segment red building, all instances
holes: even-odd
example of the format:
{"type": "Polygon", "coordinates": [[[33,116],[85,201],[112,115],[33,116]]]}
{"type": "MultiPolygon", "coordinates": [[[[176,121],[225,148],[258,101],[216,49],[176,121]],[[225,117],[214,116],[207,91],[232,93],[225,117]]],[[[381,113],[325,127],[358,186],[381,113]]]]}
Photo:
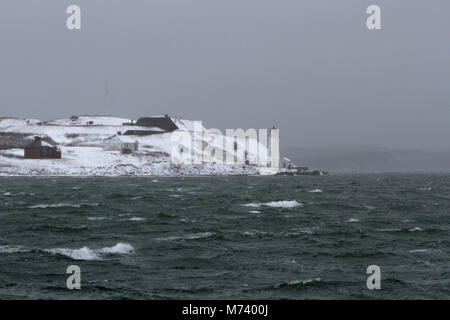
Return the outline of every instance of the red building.
{"type": "Polygon", "coordinates": [[[41,137],[35,137],[35,139],[29,146],[25,147],[24,152],[24,157],[30,159],[43,159],[47,158],[54,159],[61,159],[61,153],[60,149],[56,147],[51,145],[44,141],[42,141],[41,137]]]}

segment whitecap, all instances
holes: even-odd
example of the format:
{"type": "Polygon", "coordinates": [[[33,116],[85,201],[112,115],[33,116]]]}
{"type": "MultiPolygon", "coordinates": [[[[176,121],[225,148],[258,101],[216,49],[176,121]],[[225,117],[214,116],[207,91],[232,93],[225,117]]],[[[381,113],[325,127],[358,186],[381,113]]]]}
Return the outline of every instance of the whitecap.
{"type": "Polygon", "coordinates": [[[43,251],[54,254],[58,254],[66,256],[75,260],[93,261],[102,259],[102,254],[128,254],[133,253],[134,249],[131,245],[124,243],[118,243],[112,247],[106,247],[99,249],[94,250],[87,247],[86,246],[79,249],[60,248],[46,249],[43,251]]]}
{"type": "Polygon", "coordinates": [[[347,222],[351,222],[350,223],[354,222],[358,222],[361,220],[354,218],[349,219],[347,222]]]}
{"type": "Polygon", "coordinates": [[[249,211],[249,213],[254,213],[258,214],[262,212],[255,210],[251,210],[253,211],[249,211]]]}
{"type": "Polygon", "coordinates": [[[244,231],[240,233],[241,235],[248,236],[254,236],[258,234],[261,235],[265,235],[268,233],[266,232],[255,230],[250,230],[248,231],[244,231]]]}
{"type": "Polygon", "coordinates": [[[303,205],[295,200],[291,200],[293,201],[280,201],[265,203],[264,205],[272,207],[293,208],[294,207],[301,206],[303,205]]]}
{"type": "Polygon", "coordinates": [[[192,240],[206,238],[214,236],[216,234],[213,232],[203,232],[201,233],[189,234],[181,236],[175,236],[158,238],[155,240],[163,241],[167,241],[186,240],[192,240]]]}
{"type": "Polygon", "coordinates": [[[95,221],[98,220],[104,220],[108,218],[106,217],[87,217],[87,220],[95,221]]]}
{"type": "Polygon", "coordinates": [[[321,278],[317,278],[313,279],[299,280],[295,280],[287,282],[286,283],[286,284],[291,285],[297,285],[299,284],[304,285],[315,282],[320,282],[321,280],[321,278]]]}
{"type": "Polygon", "coordinates": [[[190,240],[194,239],[198,239],[211,237],[215,235],[215,233],[213,232],[201,232],[203,233],[199,233],[187,235],[182,238],[190,240]]]}
{"type": "Polygon", "coordinates": [[[99,253],[112,254],[129,254],[133,252],[134,251],[134,247],[129,244],[125,243],[117,243],[115,246],[111,247],[107,247],[97,250],[99,253]]]}
{"type": "Polygon", "coordinates": [[[3,245],[5,246],[0,246],[0,253],[9,253],[7,254],[17,253],[30,252],[30,250],[25,248],[25,247],[18,245],[11,246],[9,245],[3,245]]]}
{"type": "Polygon", "coordinates": [[[133,217],[127,220],[132,221],[142,221],[147,220],[145,218],[137,217],[133,217]]]}
{"type": "Polygon", "coordinates": [[[79,249],[58,248],[50,249],[43,250],[46,252],[63,255],[71,258],[75,260],[87,260],[85,261],[101,260],[101,257],[93,250],[87,247],[83,247],[79,249]]]}
{"type": "Polygon", "coordinates": [[[426,249],[415,249],[408,251],[411,253],[427,253],[432,251],[433,249],[428,248],[426,249]]]}
{"type": "Polygon", "coordinates": [[[308,191],[308,192],[313,193],[322,193],[322,190],[320,189],[316,189],[312,190],[308,191]]]}
{"type": "Polygon", "coordinates": [[[303,206],[303,204],[295,200],[289,201],[285,200],[283,201],[276,201],[264,203],[255,203],[243,204],[243,206],[250,207],[256,207],[267,206],[271,207],[288,208],[293,208],[299,206],[303,206]]]}
{"type": "Polygon", "coordinates": [[[5,196],[9,196],[12,194],[10,192],[6,192],[2,194],[5,196]]]}
{"type": "Polygon", "coordinates": [[[57,203],[59,204],[41,204],[30,206],[27,208],[36,209],[55,208],[68,207],[76,208],[80,208],[82,206],[98,206],[98,204],[97,203],[91,204],[87,203],[79,204],[61,203],[57,203]]]}
{"type": "Polygon", "coordinates": [[[79,230],[87,228],[86,227],[86,225],[79,225],[81,226],[75,226],[70,228],[74,230],[79,230]]]}
{"type": "Polygon", "coordinates": [[[129,216],[132,214],[128,213],[124,213],[126,214],[120,214],[117,216],[121,217],[125,216],[129,216]]]}
{"type": "Polygon", "coordinates": [[[418,231],[422,231],[423,229],[419,227],[417,227],[409,229],[410,232],[418,231]]]}
{"type": "Polygon", "coordinates": [[[250,203],[248,204],[243,204],[243,206],[250,207],[259,207],[263,204],[259,203],[250,203]]]}

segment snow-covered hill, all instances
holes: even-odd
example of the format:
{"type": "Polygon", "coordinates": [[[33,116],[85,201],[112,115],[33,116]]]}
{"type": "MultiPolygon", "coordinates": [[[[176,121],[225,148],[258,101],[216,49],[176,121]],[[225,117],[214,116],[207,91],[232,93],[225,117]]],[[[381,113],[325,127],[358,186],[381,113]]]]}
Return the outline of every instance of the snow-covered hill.
{"type": "MultiPolygon", "coordinates": [[[[142,130],[163,131],[158,128],[141,127],[130,124],[132,120],[106,116],[79,116],[43,122],[35,119],[0,118],[0,175],[58,175],[81,176],[98,175],[102,176],[131,175],[211,175],[234,174],[258,174],[260,168],[253,165],[226,164],[219,161],[195,165],[175,165],[171,160],[171,153],[176,147],[189,148],[181,143],[173,140],[172,132],[145,136],[128,136],[139,142],[139,150],[131,154],[124,154],[119,151],[104,151],[103,146],[103,140],[112,136],[119,132],[123,133],[129,130],[142,130]],[[43,140],[62,148],[62,159],[24,159],[23,147],[33,140],[35,136],[40,136],[43,140]]],[[[224,139],[213,134],[206,133],[202,127],[203,137],[200,149],[194,145],[194,153],[199,153],[209,144],[217,144],[218,139],[224,139]]],[[[182,130],[189,132],[194,131],[194,121],[180,118],[172,118],[173,122],[182,130]]],[[[245,148],[245,141],[237,140],[237,148],[245,148]]],[[[253,153],[247,157],[257,157],[253,153]]]]}

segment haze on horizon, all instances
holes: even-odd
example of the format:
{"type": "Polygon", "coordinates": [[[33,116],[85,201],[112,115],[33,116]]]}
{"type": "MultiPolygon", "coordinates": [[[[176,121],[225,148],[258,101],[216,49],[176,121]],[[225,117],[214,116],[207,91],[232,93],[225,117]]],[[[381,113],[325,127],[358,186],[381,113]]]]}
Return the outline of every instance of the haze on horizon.
{"type": "Polygon", "coordinates": [[[450,80],[449,1],[323,0],[167,0],[163,1],[75,0],[44,0],[31,2],[23,0],[2,0],[0,4],[0,116],[13,116],[48,120],[78,114],[105,114],[104,82],[109,81],[111,94],[111,114],[132,119],[141,116],[167,114],[201,120],[209,128],[267,128],[275,125],[280,128],[282,147],[338,147],[353,145],[400,149],[450,150],[450,80]],[[369,31],[366,27],[366,8],[372,4],[380,5],[382,12],[382,30],[369,31]],[[82,12],[82,31],[66,29],[66,8],[71,4],[80,5],[82,12]]]}

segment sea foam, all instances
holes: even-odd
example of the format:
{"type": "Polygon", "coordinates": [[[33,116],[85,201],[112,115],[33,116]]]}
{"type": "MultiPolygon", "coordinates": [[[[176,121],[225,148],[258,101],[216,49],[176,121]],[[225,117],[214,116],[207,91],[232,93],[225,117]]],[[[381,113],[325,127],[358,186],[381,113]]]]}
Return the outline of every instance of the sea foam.
{"type": "Polygon", "coordinates": [[[299,206],[303,206],[303,204],[295,200],[289,201],[285,200],[283,201],[276,201],[264,203],[253,203],[245,204],[242,206],[253,207],[257,208],[255,207],[267,206],[271,207],[288,208],[293,208],[299,206]]]}
{"type": "Polygon", "coordinates": [[[83,247],[79,249],[58,248],[50,249],[43,250],[46,252],[63,255],[71,258],[75,260],[84,260],[88,261],[97,260],[101,260],[100,256],[93,250],[87,247],[83,247]]]}
{"type": "Polygon", "coordinates": [[[111,247],[106,247],[98,250],[96,251],[100,253],[111,254],[129,254],[133,252],[135,250],[134,249],[130,244],[124,243],[117,243],[115,246],[111,247]]]}
{"type": "Polygon", "coordinates": [[[408,251],[411,253],[427,253],[432,251],[432,249],[428,248],[426,249],[416,249],[408,251]]]}
{"type": "Polygon", "coordinates": [[[180,236],[174,236],[158,238],[155,240],[164,241],[168,241],[187,240],[193,240],[211,237],[215,235],[215,233],[213,232],[200,232],[202,233],[188,234],[180,236]]]}
{"type": "Polygon", "coordinates": [[[54,254],[58,254],[66,256],[75,260],[82,260],[89,261],[102,260],[102,254],[129,254],[133,252],[134,248],[130,245],[126,243],[118,243],[114,246],[110,247],[106,247],[99,249],[91,249],[85,246],[79,249],[59,248],[47,249],[43,251],[54,254]]]}
{"type": "Polygon", "coordinates": [[[30,206],[27,208],[36,209],[55,208],[68,207],[76,208],[80,208],[82,206],[98,206],[98,204],[97,203],[91,204],[86,203],[80,204],[61,203],[56,204],[41,204],[30,206]]]}
{"type": "Polygon", "coordinates": [[[145,218],[137,217],[133,217],[127,220],[132,221],[145,221],[146,219],[145,218]]]}
{"type": "Polygon", "coordinates": [[[25,247],[18,245],[11,246],[9,245],[3,245],[5,246],[0,246],[0,253],[6,253],[10,254],[15,253],[30,252],[30,250],[25,248],[25,247]]]}

